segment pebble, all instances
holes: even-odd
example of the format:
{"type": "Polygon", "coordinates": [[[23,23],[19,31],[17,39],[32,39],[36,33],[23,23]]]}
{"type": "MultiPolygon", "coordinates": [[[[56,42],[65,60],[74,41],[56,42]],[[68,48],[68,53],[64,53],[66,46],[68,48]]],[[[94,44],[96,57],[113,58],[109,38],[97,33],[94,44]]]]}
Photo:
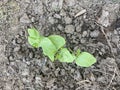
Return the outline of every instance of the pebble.
{"type": "Polygon", "coordinates": [[[114,54],[117,54],[117,48],[113,48],[112,51],[114,54]]]}
{"type": "Polygon", "coordinates": [[[59,24],[57,27],[60,31],[63,31],[64,30],[63,26],[59,24]]]}
{"type": "Polygon", "coordinates": [[[36,76],[35,79],[35,83],[40,84],[42,81],[40,77],[41,76],[36,76]]]}
{"type": "Polygon", "coordinates": [[[31,58],[33,58],[33,53],[31,51],[29,54],[30,59],[31,58]]]}
{"type": "Polygon", "coordinates": [[[55,14],[54,17],[58,19],[61,19],[61,16],[59,14],[55,14]]]}
{"type": "Polygon", "coordinates": [[[25,64],[30,65],[30,62],[28,61],[25,62],[27,63],[25,64]]]}
{"type": "Polygon", "coordinates": [[[35,22],[35,17],[31,17],[31,22],[35,22]]]}
{"type": "Polygon", "coordinates": [[[119,36],[115,35],[113,35],[112,38],[112,42],[113,42],[117,44],[118,43],[120,39],[119,40],[119,36]]]}
{"type": "Polygon", "coordinates": [[[29,75],[29,68],[28,70],[27,68],[23,70],[22,73],[23,76],[29,75]]]}
{"type": "Polygon", "coordinates": [[[87,35],[87,31],[83,31],[82,37],[86,37],[87,35]]]}
{"type": "Polygon", "coordinates": [[[104,26],[104,27],[108,27],[109,26],[115,21],[116,21],[118,13],[119,13],[119,4],[107,4],[103,6],[102,9],[102,13],[100,17],[99,19],[98,17],[98,23],[104,26]]]}
{"type": "Polygon", "coordinates": [[[59,11],[59,6],[57,1],[54,1],[52,4],[52,10],[57,11],[59,11]]]}
{"type": "Polygon", "coordinates": [[[69,17],[65,17],[65,23],[68,24],[72,23],[72,19],[69,17]]]}
{"type": "Polygon", "coordinates": [[[55,21],[53,17],[49,17],[48,19],[51,24],[54,24],[55,21]]]}
{"type": "Polygon", "coordinates": [[[73,34],[75,29],[76,28],[72,25],[66,25],[65,30],[66,33],[73,34]]]}
{"type": "Polygon", "coordinates": [[[83,38],[79,41],[81,41],[81,43],[85,43],[87,41],[83,38]]]}
{"type": "Polygon", "coordinates": [[[63,68],[61,71],[61,75],[65,75],[65,70],[63,68]]]}
{"type": "Polygon", "coordinates": [[[100,32],[97,30],[92,31],[94,32],[90,32],[90,36],[93,37],[98,37],[98,36],[100,32]]]}
{"type": "Polygon", "coordinates": [[[30,21],[26,13],[20,18],[20,22],[23,23],[30,23],[30,21]]]}
{"type": "Polygon", "coordinates": [[[14,61],[14,57],[11,55],[10,57],[9,55],[9,60],[12,61],[14,61]]]}
{"type": "Polygon", "coordinates": [[[69,6],[74,6],[75,4],[75,0],[65,0],[66,4],[69,6]]]}
{"type": "Polygon", "coordinates": [[[106,83],[105,78],[103,77],[98,77],[97,81],[102,83],[106,83]]]}
{"type": "Polygon", "coordinates": [[[16,45],[16,40],[14,38],[12,41],[13,46],[14,45],[16,45]]]}
{"type": "Polygon", "coordinates": [[[16,52],[17,52],[21,49],[20,48],[18,45],[17,47],[15,47],[13,51],[16,52]]]}
{"type": "Polygon", "coordinates": [[[81,30],[81,25],[77,25],[76,28],[76,32],[80,32],[81,30]]]}
{"type": "Polygon", "coordinates": [[[60,12],[61,17],[62,16],[66,16],[66,12],[62,9],[60,12]]]}
{"type": "Polygon", "coordinates": [[[16,41],[17,45],[18,44],[22,43],[22,39],[20,38],[19,37],[16,41]]]}

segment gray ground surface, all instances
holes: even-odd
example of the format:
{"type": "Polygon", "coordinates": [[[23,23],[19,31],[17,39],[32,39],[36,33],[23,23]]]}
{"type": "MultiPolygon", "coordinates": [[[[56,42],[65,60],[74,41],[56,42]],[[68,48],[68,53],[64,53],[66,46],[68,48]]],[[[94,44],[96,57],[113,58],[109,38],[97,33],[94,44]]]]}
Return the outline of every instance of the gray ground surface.
{"type": "Polygon", "coordinates": [[[120,90],[120,5],[119,0],[0,0],[0,90],[120,90]],[[30,46],[27,41],[27,28],[34,27],[38,29],[40,33],[46,36],[48,35],[55,34],[63,36],[67,40],[67,45],[70,49],[75,50],[79,48],[83,51],[87,51],[94,55],[97,59],[97,63],[92,66],[88,68],[82,68],[73,63],[69,64],[56,61],[53,64],[48,58],[43,56],[41,49],[35,49],[30,46]]]}

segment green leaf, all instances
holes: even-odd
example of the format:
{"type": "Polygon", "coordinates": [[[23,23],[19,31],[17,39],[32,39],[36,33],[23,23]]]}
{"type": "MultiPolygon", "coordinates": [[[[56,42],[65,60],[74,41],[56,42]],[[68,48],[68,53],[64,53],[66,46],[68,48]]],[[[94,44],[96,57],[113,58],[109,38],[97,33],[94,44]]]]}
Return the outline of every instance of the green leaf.
{"type": "Polygon", "coordinates": [[[65,39],[62,37],[58,35],[52,35],[48,37],[50,39],[57,49],[57,50],[61,48],[65,45],[65,39]]]}
{"type": "Polygon", "coordinates": [[[34,28],[30,28],[29,30],[28,28],[28,33],[30,37],[39,38],[40,36],[39,32],[34,28]]]}
{"type": "Polygon", "coordinates": [[[28,40],[29,44],[36,48],[40,47],[41,38],[40,40],[40,38],[36,38],[28,36],[28,40]]]}
{"type": "Polygon", "coordinates": [[[46,37],[42,39],[40,43],[40,47],[41,46],[43,50],[43,54],[47,56],[52,60],[50,61],[54,61],[54,55],[56,54],[57,50],[55,46],[51,41],[52,40],[48,40],[50,39],[46,37]]]}
{"type": "Polygon", "coordinates": [[[75,61],[78,66],[84,67],[88,67],[95,63],[96,62],[96,58],[94,56],[87,52],[82,52],[76,59],[75,61]]]}
{"type": "Polygon", "coordinates": [[[34,28],[30,28],[29,30],[28,28],[28,35],[29,33],[28,40],[29,44],[36,48],[40,47],[40,44],[41,40],[45,37],[41,36],[40,36],[39,32],[34,28]]]}
{"type": "Polygon", "coordinates": [[[57,57],[60,62],[67,62],[68,63],[73,62],[76,57],[74,56],[76,55],[71,54],[68,50],[67,48],[62,48],[58,54],[58,56],[57,57]]]}

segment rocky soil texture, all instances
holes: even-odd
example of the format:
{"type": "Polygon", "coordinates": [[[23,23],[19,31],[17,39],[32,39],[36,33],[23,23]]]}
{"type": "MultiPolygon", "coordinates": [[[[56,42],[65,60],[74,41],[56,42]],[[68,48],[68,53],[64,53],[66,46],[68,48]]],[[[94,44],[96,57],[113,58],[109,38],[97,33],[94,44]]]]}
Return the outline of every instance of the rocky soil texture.
{"type": "Polygon", "coordinates": [[[0,90],[120,90],[120,1],[118,0],[0,0],[0,90]],[[83,68],[78,66],[74,63],[69,64],[65,63],[61,63],[57,61],[52,62],[46,57],[42,55],[41,49],[36,49],[30,46],[27,40],[28,35],[27,28],[34,27],[38,29],[41,34],[47,36],[53,34],[61,35],[66,39],[67,45],[71,50],[75,50],[79,48],[83,51],[87,51],[94,55],[97,59],[97,63],[88,68],[83,68]]]}

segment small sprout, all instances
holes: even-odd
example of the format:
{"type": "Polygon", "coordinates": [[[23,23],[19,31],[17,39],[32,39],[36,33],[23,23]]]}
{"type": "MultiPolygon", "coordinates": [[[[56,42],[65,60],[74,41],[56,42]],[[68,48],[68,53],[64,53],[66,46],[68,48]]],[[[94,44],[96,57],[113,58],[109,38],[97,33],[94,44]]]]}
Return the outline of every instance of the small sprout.
{"type": "MultiPolygon", "coordinates": [[[[28,29],[28,35],[29,33],[28,40],[29,44],[36,48],[37,48],[41,47],[43,51],[43,54],[47,56],[48,56],[51,61],[58,60],[61,62],[65,62],[70,63],[75,61],[78,66],[84,67],[88,67],[95,63],[96,62],[96,58],[94,56],[87,52],[81,52],[80,49],[77,50],[75,54],[75,55],[70,53],[70,52],[67,48],[63,48],[65,47],[65,44],[66,42],[64,38],[58,35],[51,35],[47,37],[41,36],[38,31],[34,28],[30,28],[32,29],[28,29]]],[[[72,50],[71,52],[73,52],[72,50]]]]}

